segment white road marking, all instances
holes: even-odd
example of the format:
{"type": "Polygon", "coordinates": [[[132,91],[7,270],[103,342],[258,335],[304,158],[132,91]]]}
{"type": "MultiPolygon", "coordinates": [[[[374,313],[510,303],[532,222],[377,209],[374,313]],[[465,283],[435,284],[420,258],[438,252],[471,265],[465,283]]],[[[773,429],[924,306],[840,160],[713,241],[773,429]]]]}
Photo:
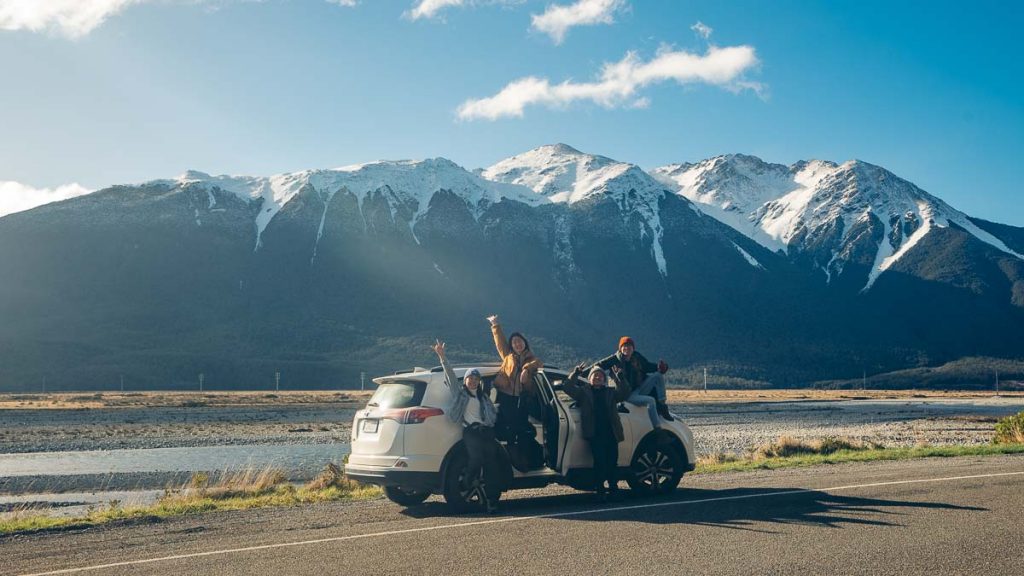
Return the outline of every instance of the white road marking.
{"type": "Polygon", "coordinates": [[[894,481],[847,485],[816,489],[798,489],[779,492],[765,492],[742,495],[717,497],[694,500],[663,502],[602,508],[528,516],[519,516],[380,532],[254,546],[175,555],[148,559],[126,561],[21,575],[26,576],[46,576],[76,573],[128,566],[134,566],[176,560],[327,543],[397,535],[474,526],[555,518],[559,518],[624,511],[698,504],[714,502],[776,497],[815,492],[831,492],[863,488],[912,484],[930,483],[1024,475],[1022,471],[949,477],[894,481]]]}

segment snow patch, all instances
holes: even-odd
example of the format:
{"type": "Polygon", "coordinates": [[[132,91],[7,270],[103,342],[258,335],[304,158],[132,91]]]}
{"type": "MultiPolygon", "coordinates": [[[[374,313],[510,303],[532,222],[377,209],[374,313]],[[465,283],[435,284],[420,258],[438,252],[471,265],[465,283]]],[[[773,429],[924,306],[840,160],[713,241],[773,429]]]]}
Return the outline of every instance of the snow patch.
{"type": "Polygon", "coordinates": [[[663,251],[663,229],[660,218],[660,202],[666,193],[666,186],[635,165],[581,152],[564,144],[544,146],[499,162],[480,172],[483,177],[501,183],[524,186],[553,203],[575,204],[595,196],[611,197],[617,204],[625,219],[636,213],[642,221],[640,228],[641,239],[646,238],[650,229],[651,254],[660,274],[667,276],[667,266],[663,251]]]}
{"type": "Polygon", "coordinates": [[[746,251],[733,241],[732,244],[734,247],[744,258],[750,265],[756,268],[764,270],[765,268],[762,264],[746,251]]]}

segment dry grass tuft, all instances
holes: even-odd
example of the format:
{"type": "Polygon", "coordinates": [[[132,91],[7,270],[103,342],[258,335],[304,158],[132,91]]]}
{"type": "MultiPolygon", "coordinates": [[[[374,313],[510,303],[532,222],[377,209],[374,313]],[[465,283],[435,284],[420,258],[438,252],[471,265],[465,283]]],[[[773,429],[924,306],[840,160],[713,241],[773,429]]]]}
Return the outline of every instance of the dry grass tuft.
{"type": "Polygon", "coordinates": [[[1004,418],[996,424],[994,442],[998,444],[1024,444],[1024,411],[1017,414],[1004,418]]]}
{"type": "Polygon", "coordinates": [[[851,451],[868,450],[882,448],[881,445],[845,438],[830,437],[814,440],[803,440],[788,436],[782,436],[774,442],[762,445],[753,450],[751,454],[751,459],[756,460],[818,454],[827,455],[843,450],[851,451]]]}

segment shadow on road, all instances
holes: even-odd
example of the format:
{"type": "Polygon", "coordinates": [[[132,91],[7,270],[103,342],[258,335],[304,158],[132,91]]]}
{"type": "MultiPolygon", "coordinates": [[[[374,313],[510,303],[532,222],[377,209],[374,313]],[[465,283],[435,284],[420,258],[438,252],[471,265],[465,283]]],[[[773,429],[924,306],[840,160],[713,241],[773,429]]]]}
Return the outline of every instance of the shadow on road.
{"type": "MultiPolygon", "coordinates": [[[[774,533],[765,525],[815,525],[827,528],[841,528],[846,525],[899,526],[898,518],[906,514],[901,508],[982,511],[988,509],[942,503],[856,497],[798,488],[735,488],[720,490],[696,489],[680,489],[670,496],[661,498],[639,498],[629,494],[618,502],[596,503],[593,493],[575,493],[502,500],[501,516],[546,516],[588,522],[624,521],[654,524],[687,524],[774,533]]],[[[428,502],[421,506],[404,510],[403,515],[419,518],[451,515],[442,502],[428,502]]],[[[465,518],[479,518],[479,515],[469,515],[465,518]]]]}

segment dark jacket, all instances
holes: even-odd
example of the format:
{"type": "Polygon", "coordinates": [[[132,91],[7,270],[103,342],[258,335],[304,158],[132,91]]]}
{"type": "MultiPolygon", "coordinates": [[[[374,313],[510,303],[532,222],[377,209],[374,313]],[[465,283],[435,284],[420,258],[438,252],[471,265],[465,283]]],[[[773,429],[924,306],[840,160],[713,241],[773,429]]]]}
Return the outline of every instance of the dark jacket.
{"type": "Polygon", "coordinates": [[[581,413],[581,425],[583,437],[589,440],[595,436],[595,410],[606,410],[607,420],[611,423],[613,435],[619,443],[625,439],[617,407],[618,403],[624,401],[631,394],[631,388],[624,382],[617,377],[613,375],[616,384],[614,388],[609,390],[614,393],[604,395],[605,401],[604,406],[595,406],[594,395],[590,384],[580,379],[580,373],[576,368],[563,383],[563,390],[575,400],[581,413]]]}
{"type": "Polygon", "coordinates": [[[620,351],[598,362],[597,366],[607,371],[614,366],[619,366],[622,370],[620,376],[629,386],[631,390],[638,388],[643,382],[647,374],[653,373],[658,370],[657,364],[650,362],[635,349],[628,361],[622,357],[620,351]]]}

